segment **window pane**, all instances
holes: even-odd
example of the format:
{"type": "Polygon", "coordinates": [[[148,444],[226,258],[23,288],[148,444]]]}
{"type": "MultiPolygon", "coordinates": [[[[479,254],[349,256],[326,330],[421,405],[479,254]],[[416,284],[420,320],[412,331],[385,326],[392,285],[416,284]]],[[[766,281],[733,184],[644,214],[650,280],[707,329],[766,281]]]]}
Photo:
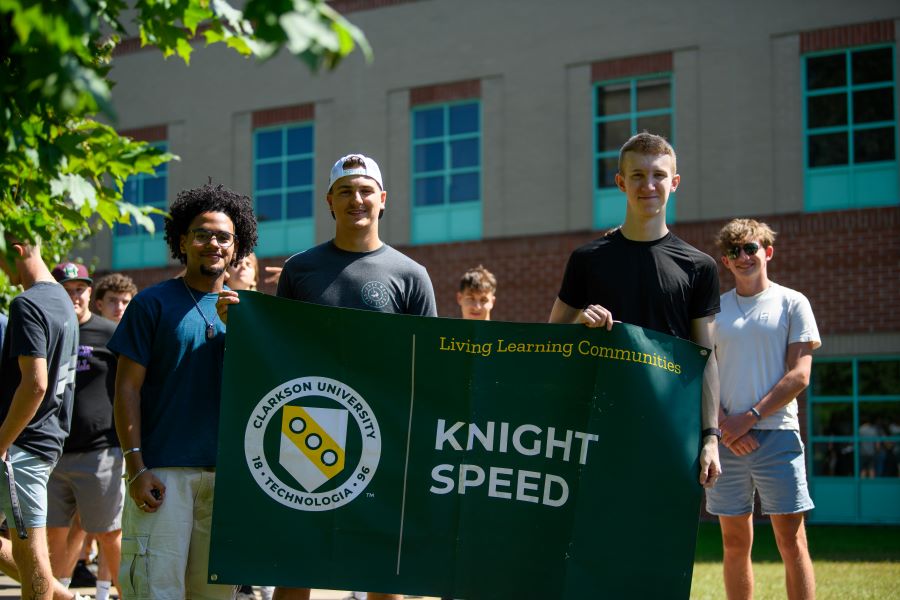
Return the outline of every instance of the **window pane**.
{"type": "Polygon", "coordinates": [[[477,167],[480,163],[479,146],[479,141],[477,138],[455,141],[450,143],[451,155],[451,168],[477,167]]]}
{"type": "Polygon", "coordinates": [[[279,192],[275,194],[265,194],[257,195],[256,199],[257,209],[257,216],[259,221],[267,221],[280,220],[282,217],[282,196],[279,192]]]}
{"type": "Polygon", "coordinates": [[[313,151],[313,135],[312,137],[313,128],[308,126],[287,129],[287,152],[289,155],[306,154],[311,154],[313,151]]]}
{"type": "Polygon", "coordinates": [[[669,108],[671,103],[670,86],[668,79],[656,79],[637,82],[637,110],[640,111],[664,108],[669,108]]]}
{"type": "Polygon", "coordinates": [[[264,190],[282,187],[282,163],[257,164],[256,171],[256,190],[264,190]]]}
{"type": "Polygon", "coordinates": [[[813,403],[811,407],[813,412],[812,433],[816,436],[853,436],[853,402],[828,403],[813,403]]]}
{"type": "Polygon", "coordinates": [[[847,165],[849,158],[847,136],[845,132],[828,134],[814,135],[809,137],[809,167],[815,167],[833,165],[847,165]]]}
{"type": "Polygon", "coordinates": [[[435,108],[433,109],[414,111],[414,138],[418,139],[438,136],[443,135],[444,131],[443,112],[443,108],[435,108]]]}
{"type": "Polygon", "coordinates": [[[287,213],[286,218],[291,219],[306,218],[311,217],[313,213],[312,202],[312,191],[301,191],[299,192],[292,192],[287,194],[287,213]]]}
{"type": "Polygon", "coordinates": [[[288,187],[306,186],[312,185],[313,177],[313,162],[310,157],[309,159],[290,160],[287,164],[287,183],[288,187]]]}
{"type": "Polygon", "coordinates": [[[602,188],[616,187],[615,176],[618,171],[618,156],[599,159],[597,163],[597,187],[602,188]]]}
{"type": "Polygon", "coordinates": [[[624,84],[611,85],[599,87],[597,93],[597,102],[598,100],[597,113],[598,116],[606,116],[631,113],[630,96],[630,83],[622,83],[624,84]]]}
{"type": "Polygon", "coordinates": [[[848,442],[818,442],[813,444],[813,474],[819,476],[854,477],[854,467],[853,444],[848,442]]]}
{"type": "Polygon", "coordinates": [[[807,124],[808,128],[814,128],[843,125],[847,125],[847,95],[843,93],[818,96],[811,96],[807,98],[807,124]]]}
{"type": "Polygon", "coordinates": [[[859,388],[859,395],[900,395],[900,361],[894,360],[884,361],[859,361],[858,366],[859,388]]]}
{"type": "Polygon", "coordinates": [[[469,104],[457,105],[449,107],[449,122],[450,134],[457,134],[475,132],[479,132],[479,107],[478,103],[473,103],[469,104]]]}
{"type": "Polygon", "coordinates": [[[478,200],[480,196],[479,183],[480,178],[478,173],[467,173],[465,174],[458,174],[451,176],[450,193],[449,202],[465,202],[478,200]]]}
{"type": "Polygon", "coordinates": [[[807,89],[818,89],[842,86],[846,84],[846,66],[844,53],[823,56],[813,57],[807,58],[807,89]]]}
{"type": "Polygon", "coordinates": [[[852,369],[852,362],[814,362],[812,372],[811,390],[814,396],[848,396],[853,394],[852,369]]]}
{"type": "Polygon", "coordinates": [[[140,201],[139,192],[140,177],[136,176],[132,176],[126,180],[123,186],[123,200],[133,204],[139,204],[140,201]]]}
{"type": "Polygon", "coordinates": [[[861,401],[859,405],[860,437],[878,437],[892,435],[900,435],[900,402],[894,401],[873,402],[869,401],[861,401]]]}
{"type": "Polygon", "coordinates": [[[597,127],[597,136],[598,152],[613,151],[618,151],[631,135],[630,119],[619,120],[599,123],[597,127]]]}
{"type": "Polygon", "coordinates": [[[271,131],[256,132],[256,157],[262,159],[280,156],[282,152],[282,130],[273,130],[271,131]]]}
{"type": "Polygon", "coordinates": [[[891,48],[886,47],[872,50],[862,50],[853,52],[851,61],[853,84],[860,84],[889,81],[893,80],[891,48]]]}
{"type": "Polygon", "coordinates": [[[854,163],[860,163],[893,160],[895,155],[894,127],[888,127],[875,129],[857,130],[854,134],[854,163]]]}
{"type": "Polygon", "coordinates": [[[160,204],[165,202],[166,194],[166,186],[167,178],[161,177],[148,177],[143,179],[142,183],[143,189],[143,204],[160,204]]]}
{"type": "MultiPolygon", "coordinates": [[[[642,117],[637,120],[637,131],[641,132],[645,130],[651,133],[662,136],[671,142],[671,118],[668,114],[650,117],[642,117]]],[[[622,144],[626,141],[622,139],[622,144]]]]}
{"type": "MultiPolygon", "coordinates": [[[[165,223],[165,216],[158,214],[153,214],[149,216],[153,222],[155,226],[155,233],[160,234],[164,233],[165,223]]],[[[135,233],[147,233],[147,231],[142,227],[137,227],[135,233]]]]}
{"type": "Polygon", "coordinates": [[[116,236],[122,237],[132,235],[139,232],[130,224],[124,224],[116,223],[114,226],[114,231],[116,236]]]}
{"type": "Polygon", "coordinates": [[[414,204],[417,206],[423,206],[440,204],[444,204],[444,178],[440,176],[436,177],[426,177],[415,180],[415,193],[414,204]]]}
{"type": "Polygon", "coordinates": [[[443,170],[445,165],[444,158],[444,143],[438,142],[438,143],[422,144],[415,146],[415,154],[414,171],[418,173],[432,171],[443,170]]]}
{"type": "Polygon", "coordinates": [[[894,116],[893,104],[894,100],[893,88],[878,89],[858,91],[853,93],[853,109],[854,123],[862,123],[893,120],[894,116]]]}

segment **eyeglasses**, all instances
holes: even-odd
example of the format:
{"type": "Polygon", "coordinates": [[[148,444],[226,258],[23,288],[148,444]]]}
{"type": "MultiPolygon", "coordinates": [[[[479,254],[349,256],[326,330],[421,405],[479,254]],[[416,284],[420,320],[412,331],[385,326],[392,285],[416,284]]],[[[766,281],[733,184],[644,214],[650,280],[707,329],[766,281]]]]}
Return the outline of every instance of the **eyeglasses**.
{"type": "Polygon", "coordinates": [[[734,260],[739,257],[742,249],[748,256],[753,256],[760,250],[760,245],[754,242],[750,242],[740,245],[735,245],[728,249],[725,254],[729,259],[734,260]]]}
{"type": "Polygon", "coordinates": [[[223,231],[213,231],[201,228],[197,228],[189,231],[193,234],[193,243],[197,245],[207,245],[214,237],[220,248],[228,248],[234,243],[235,237],[233,234],[223,231]]]}

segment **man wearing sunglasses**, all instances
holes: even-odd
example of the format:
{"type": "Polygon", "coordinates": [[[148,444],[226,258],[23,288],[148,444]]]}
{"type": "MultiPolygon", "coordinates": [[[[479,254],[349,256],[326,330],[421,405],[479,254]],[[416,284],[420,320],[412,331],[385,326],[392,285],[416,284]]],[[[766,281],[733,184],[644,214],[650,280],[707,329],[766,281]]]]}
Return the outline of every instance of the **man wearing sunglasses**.
{"type": "Polygon", "coordinates": [[[224,353],[225,328],[214,309],[229,264],[234,265],[253,250],[257,240],[257,226],[250,199],[211,183],[179,193],[165,222],[165,238],[172,256],[185,265],[184,276],[164,281],[134,296],[107,347],[119,356],[115,403],[115,423],[125,459],[126,500],[124,509],[120,582],[122,596],[133,600],[157,598],[230,599],[234,595],[232,586],[207,584],[211,518],[214,488],[220,394],[224,353]]]}
{"type": "Polygon", "coordinates": [[[775,234],[766,224],[750,219],[735,219],[724,226],[717,239],[725,268],[734,275],[735,288],[721,296],[722,310],[714,322],[714,341],[721,382],[721,409],[719,421],[723,433],[720,452],[724,472],[715,488],[707,491],[707,510],[719,516],[723,537],[725,586],[728,599],[750,599],[754,593],[751,563],[754,493],[760,496],[762,512],[770,515],[778,547],[785,565],[787,596],[792,599],[815,597],[815,584],[802,515],[814,507],[807,488],[803,447],[799,434],[797,397],[809,384],[813,350],[822,345],[809,301],[800,293],[769,280],[766,267],[773,256],[775,234]]]}
{"type": "MultiPolygon", "coordinates": [[[[631,137],[621,148],[615,182],[625,196],[626,216],[622,226],[575,250],[569,260],[560,290],[550,315],[550,323],[582,323],[589,327],[604,327],[610,331],[615,320],[666,333],[710,348],[713,317],[719,310],[719,285],[716,264],[712,258],[681,240],[668,230],[666,223],[666,207],[670,193],[675,191],[680,182],[674,149],[663,137],[645,132],[631,137]]],[[[711,355],[705,367],[702,400],[702,444],[698,482],[708,488],[714,485],[720,472],[718,454],[718,384],[715,357],[711,355]]]]}

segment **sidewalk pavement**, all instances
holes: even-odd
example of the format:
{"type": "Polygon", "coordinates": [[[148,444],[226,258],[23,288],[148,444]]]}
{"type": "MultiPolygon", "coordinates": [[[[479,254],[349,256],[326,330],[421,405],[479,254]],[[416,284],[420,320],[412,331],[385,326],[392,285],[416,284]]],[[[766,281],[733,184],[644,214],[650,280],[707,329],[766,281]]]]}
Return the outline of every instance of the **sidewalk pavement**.
{"type": "MultiPolygon", "coordinates": [[[[20,598],[20,585],[12,579],[0,573],[0,598],[20,598]]],[[[349,597],[351,592],[347,591],[327,590],[312,590],[311,600],[342,600],[349,597]]],[[[72,590],[84,595],[94,596],[95,588],[78,588],[72,590]]],[[[438,600],[438,598],[417,596],[406,596],[406,598],[413,599],[413,598],[425,600],[438,600]]]]}

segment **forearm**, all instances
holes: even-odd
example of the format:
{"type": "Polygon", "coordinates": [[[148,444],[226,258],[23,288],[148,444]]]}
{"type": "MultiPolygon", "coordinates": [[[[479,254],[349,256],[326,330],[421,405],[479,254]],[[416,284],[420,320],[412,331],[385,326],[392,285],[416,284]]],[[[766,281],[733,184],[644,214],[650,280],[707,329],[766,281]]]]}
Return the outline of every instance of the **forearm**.
{"type": "MultiPolygon", "coordinates": [[[[140,408],[141,404],[140,391],[129,388],[118,388],[114,403],[114,415],[116,428],[120,443],[123,451],[141,447],[141,423],[140,408]]],[[[127,473],[133,474],[145,466],[143,460],[142,452],[129,452],[125,459],[127,473]]]]}
{"type": "Polygon", "coordinates": [[[719,423],[720,409],[720,390],[717,361],[715,355],[715,353],[711,352],[704,371],[702,390],[701,417],[703,429],[712,428],[717,428],[719,423]]]}
{"type": "Polygon", "coordinates": [[[17,389],[14,396],[7,416],[0,427],[0,451],[5,453],[18,437],[33,418],[43,399],[43,393],[37,395],[31,388],[20,385],[17,389]]]}
{"type": "Polygon", "coordinates": [[[793,369],[784,375],[769,392],[764,395],[754,407],[759,412],[761,417],[765,417],[773,413],[786,406],[796,398],[808,385],[808,376],[802,369],[793,369]]]}

